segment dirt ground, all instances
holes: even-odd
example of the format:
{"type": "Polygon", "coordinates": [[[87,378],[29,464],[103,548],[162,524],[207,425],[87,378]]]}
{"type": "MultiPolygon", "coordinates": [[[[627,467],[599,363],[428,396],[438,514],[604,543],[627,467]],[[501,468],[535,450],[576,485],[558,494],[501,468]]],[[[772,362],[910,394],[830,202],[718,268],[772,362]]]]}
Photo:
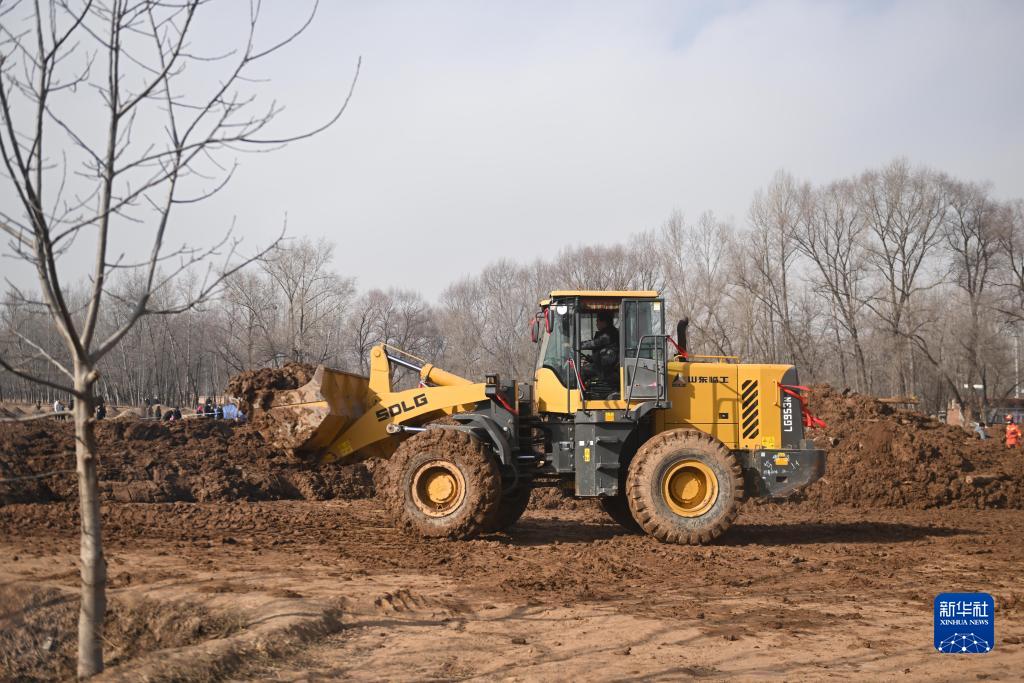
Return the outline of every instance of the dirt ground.
{"type": "MultiPolygon", "coordinates": [[[[908,510],[839,508],[823,512],[800,506],[750,505],[722,544],[709,547],[674,547],[622,530],[590,510],[530,511],[510,533],[464,542],[423,542],[388,528],[377,501],[371,500],[144,504],[110,502],[104,509],[113,604],[119,605],[108,679],[367,680],[518,680],[735,678],[740,679],[1014,680],[1024,666],[1024,512],[1015,510],[908,510]],[[932,600],[938,591],[992,592],[997,604],[997,646],[989,655],[938,655],[931,645],[932,600]],[[138,642],[126,636],[124,623],[136,624],[138,642]],[[165,615],[191,614],[187,625],[165,615]],[[133,616],[141,604],[149,619],[133,616]],[[135,641],[131,658],[121,654],[135,641]]],[[[11,504],[0,509],[0,585],[7,596],[3,618],[6,677],[66,677],[71,670],[77,531],[73,504],[11,504]],[[65,618],[33,619],[46,599],[64,600],[65,618]],[[18,618],[30,626],[9,628],[18,618]]]]}
{"type": "MultiPolygon", "coordinates": [[[[324,468],[297,457],[259,429],[259,411],[278,391],[305,383],[312,369],[298,366],[244,374],[232,386],[256,415],[252,425],[197,419],[168,424],[131,418],[105,421],[97,429],[110,600],[105,633],[107,680],[655,680],[1019,680],[1024,661],[1024,455],[915,413],[898,410],[867,397],[816,386],[810,406],[827,424],[811,435],[830,450],[826,477],[788,503],[749,502],[722,542],[704,548],[665,545],[615,525],[591,502],[561,498],[552,488],[535,491],[530,510],[510,532],[462,542],[429,542],[403,535],[390,526],[375,495],[374,464],[324,468]],[[943,655],[932,648],[932,601],[938,592],[989,591],[996,599],[996,648],[986,655],[943,655]]],[[[45,420],[0,427],[0,680],[53,680],[73,677],[77,612],[77,503],[70,423],[45,420]]]]}

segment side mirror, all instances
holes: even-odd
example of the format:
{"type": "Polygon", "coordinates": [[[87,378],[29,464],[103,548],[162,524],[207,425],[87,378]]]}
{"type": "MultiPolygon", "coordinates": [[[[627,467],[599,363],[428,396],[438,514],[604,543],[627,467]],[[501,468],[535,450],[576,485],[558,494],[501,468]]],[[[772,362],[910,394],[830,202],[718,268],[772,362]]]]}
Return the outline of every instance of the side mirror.
{"type": "Polygon", "coordinates": [[[544,319],[545,323],[545,328],[548,334],[552,333],[553,327],[553,317],[550,306],[543,308],[544,319]]]}
{"type": "Polygon", "coordinates": [[[539,339],[539,320],[535,317],[530,320],[529,327],[530,338],[532,343],[537,343],[539,339]]]}

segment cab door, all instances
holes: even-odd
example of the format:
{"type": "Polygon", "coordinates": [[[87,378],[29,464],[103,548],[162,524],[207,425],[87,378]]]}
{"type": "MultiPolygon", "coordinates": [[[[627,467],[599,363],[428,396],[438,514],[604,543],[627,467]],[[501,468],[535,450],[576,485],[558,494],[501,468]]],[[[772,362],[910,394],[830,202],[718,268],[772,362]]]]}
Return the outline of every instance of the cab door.
{"type": "Polygon", "coordinates": [[[566,303],[561,302],[552,305],[547,313],[551,321],[551,330],[544,333],[535,373],[534,397],[535,403],[534,409],[539,413],[571,413],[572,403],[571,394],[574,389],[578,394],[577,380],[572,365],[576,336],[575,307],[566,303]]]}
{"type": "Polygon", "coordinates": [[[636,401],[663,400],[667,397],[665,336],[664,329],[664,306],[660,299],[623,299],[620,309],[620,340],[622,371],[622,399],[631,402],[636,401]]]}

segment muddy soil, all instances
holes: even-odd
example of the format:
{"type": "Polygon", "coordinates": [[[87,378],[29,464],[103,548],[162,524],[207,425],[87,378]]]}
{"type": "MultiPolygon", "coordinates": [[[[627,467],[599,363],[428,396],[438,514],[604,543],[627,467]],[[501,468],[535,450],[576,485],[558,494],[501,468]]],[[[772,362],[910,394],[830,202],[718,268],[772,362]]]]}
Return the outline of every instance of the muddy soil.
{"type": "Polygon", "coordinates": [[[868,396],[851,393],[845,394],[822,384],[811,391],[811,410],[827,424],[824,429],[811,430],[811,436],[828,451],[827,471],[824,479],[808,488],[801,498],[814,507],[824,509],[837,505],[925,509],[935,507],[966,508],[1024,508],[1024,449],[1007,450],[998,439],[979,440],[961,428],[948,425],[917,412],[897,409],[868,396]]]}
{"type": "MultiPolygon", "coordinates": [[[[365,465],[321,468],[265,443],[261,434],[249,425],[205,418],[191,418],[175,422],[131,419],[99,422],[96,432],[100,453],[101,490],[105,499],[132,502],[205,501],[356,498],[373,495],[373,479],[365,465]]],[[[0,425],[0,480],[0,505],[22,502],[52,502],[77,500],[73,431],[70,421],[41,420],[31,422],[0,425]]]]}
{"type": "Polygon", "coordinates": [[[297,389],[311,380],[316,368],[308,364],[289,362],[280,368],[262,368],[240,373],[230,379],[225,394],[237,399],[239,407],[248,415],[252,415],[260,410],[265,410],[270,407],[276,392],[286,390],[297,389]]]}
{"type": "MultiPolygon", "coordinates": [[[[70,590],[31,583],[5,583],[0,589],[0,600],[4,606],[0,619],[0,671],[4,677],[13,680],[65,680],[75,678],[77,647],[78,595],[70,590]]],[[[107,666],[116,666],[152,651],[186,646],[211,638],[222,638],[240,630],[243,624],[239,616],[228,611],[212,612],[197,602],[160,602],[142,597],[130,600],[115,597],[109,604],[104,626],[107,666]]]]}
{"type": "MultiPolygon", "coordinates": [[[[535,490],[528,513],[510,531],[467,542],[429,542],[396,532],[373,494],[372,466],[316,467],[267,442],[253,425],[201,419],[170,423],[128,419],[99,424],[105,538],[112,609],[108,622],[108,680],[287,680],[560,679],[673,680],[694,678],[904,680],[1012,680],[1024,666],[1024,521],[1022,453],[975,441],[965,431],[861,397],[816,387],[811,407],[828,425],[812,435],[830,449],[827,476],[794,502],[748,504],[721,543],[707,547],[669,546],[614,525],[593,503],[565,498],[555,489],[535,490]],[[931,647],[932,600],[939,591],[992,592],[997,602],[997,649],[984,656],[939,656],[931,647]]],[[[0,427],[0,503],[0,658],[0,681],[69,676],[73,662],[78,519],[73,473],[24,479],[74,467],[71,424],[48,420],[0,427]]],[[[301,386],[311,368],[252,374],[234,387],[250,407],[265,404],[274,391],[301,386]]]]}
{"type": "MultiPolygon", "coordinates": [[[[256,657],[219,657],[210,670],[168,668],[168,656],[129,660],[107,674],[114,680],[132,680],[158,674],[186,679],[282,680],[565,679],[670,680],[716,677],[750,680],[839,679],[862,680],[1013,680],[1024,667],[1024,535],[1024,512],[1008,510],[915,510],[838,508],[822,512],[803,506],[760,506],[746,509],[722,544],[709,547],[670,546],[633,534],[588,511],[530,511],[510,532],[465,542],[426,542],[391,530],[377,500],[105,505],[104,519],[113,596],[118,599],[134,594],[242,608],[268,600],[289,615],[328,604],[341,605],[341,627],[321,630],[297,647],[256,657]],[[939,591],[990,591],[997,601],[996,650],[983,656],[941,656],[931,648],[932,600],[939,591]]],[[[0,507],[0,554],[13,559],[0,565],[0,582],[51,590],[74,590],[77,523],[73,504],[57,503],[0,507]]],[[[169,651],[199,662],[213,647],[204,640],[191,649],[169,651]]],[[[268,619],[253,618],[242,624],[242,634],[268,619]]],[[[72,638],[66,627],[58,627],[57,640],[72,638]]],[[[32,622],[31,607],[21,621],[32,622]]]]}

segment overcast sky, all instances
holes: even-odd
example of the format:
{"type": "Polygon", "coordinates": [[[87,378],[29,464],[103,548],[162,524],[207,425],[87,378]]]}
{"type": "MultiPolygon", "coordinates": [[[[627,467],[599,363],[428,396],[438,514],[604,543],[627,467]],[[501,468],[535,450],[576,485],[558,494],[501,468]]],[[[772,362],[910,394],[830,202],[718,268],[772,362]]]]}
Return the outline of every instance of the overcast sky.
{"type": "MultiPolygon", "coordinates": [[[[991,182],[997,197],[1024,197],[1024,2],[346,2],[324,1],[310,31],[263,71],[288,109],[281,126],[307,126],[326,117],[346,91],[359,55],[364,65],[350,108],[329,132],[271,155],[245,155],[231,185],[207,204],[181,213],[175,234],[203,243],[235,219],[252,246],[272,239],[287,212],[290,236],[324,236],[338,243],[337,271],[357,277],[360,288],[402,286],[434,297],[453,279],[499,257],[529,260],[577,243],[609,243],[661,223],[676,208],[693,217],[708,209],[742,226],[752,194],[780,167],[810,181],[828,181],[904,156],[963,178],[991,182]]],[[[267,2],[270,27],[294,25],[299,2],[267,2]]],[[[216,23],[231,21],[227,7],[214,8],[216,23]]],[[[11,193],[4,187],[0,199],[9,207],[11,193]]]]}

